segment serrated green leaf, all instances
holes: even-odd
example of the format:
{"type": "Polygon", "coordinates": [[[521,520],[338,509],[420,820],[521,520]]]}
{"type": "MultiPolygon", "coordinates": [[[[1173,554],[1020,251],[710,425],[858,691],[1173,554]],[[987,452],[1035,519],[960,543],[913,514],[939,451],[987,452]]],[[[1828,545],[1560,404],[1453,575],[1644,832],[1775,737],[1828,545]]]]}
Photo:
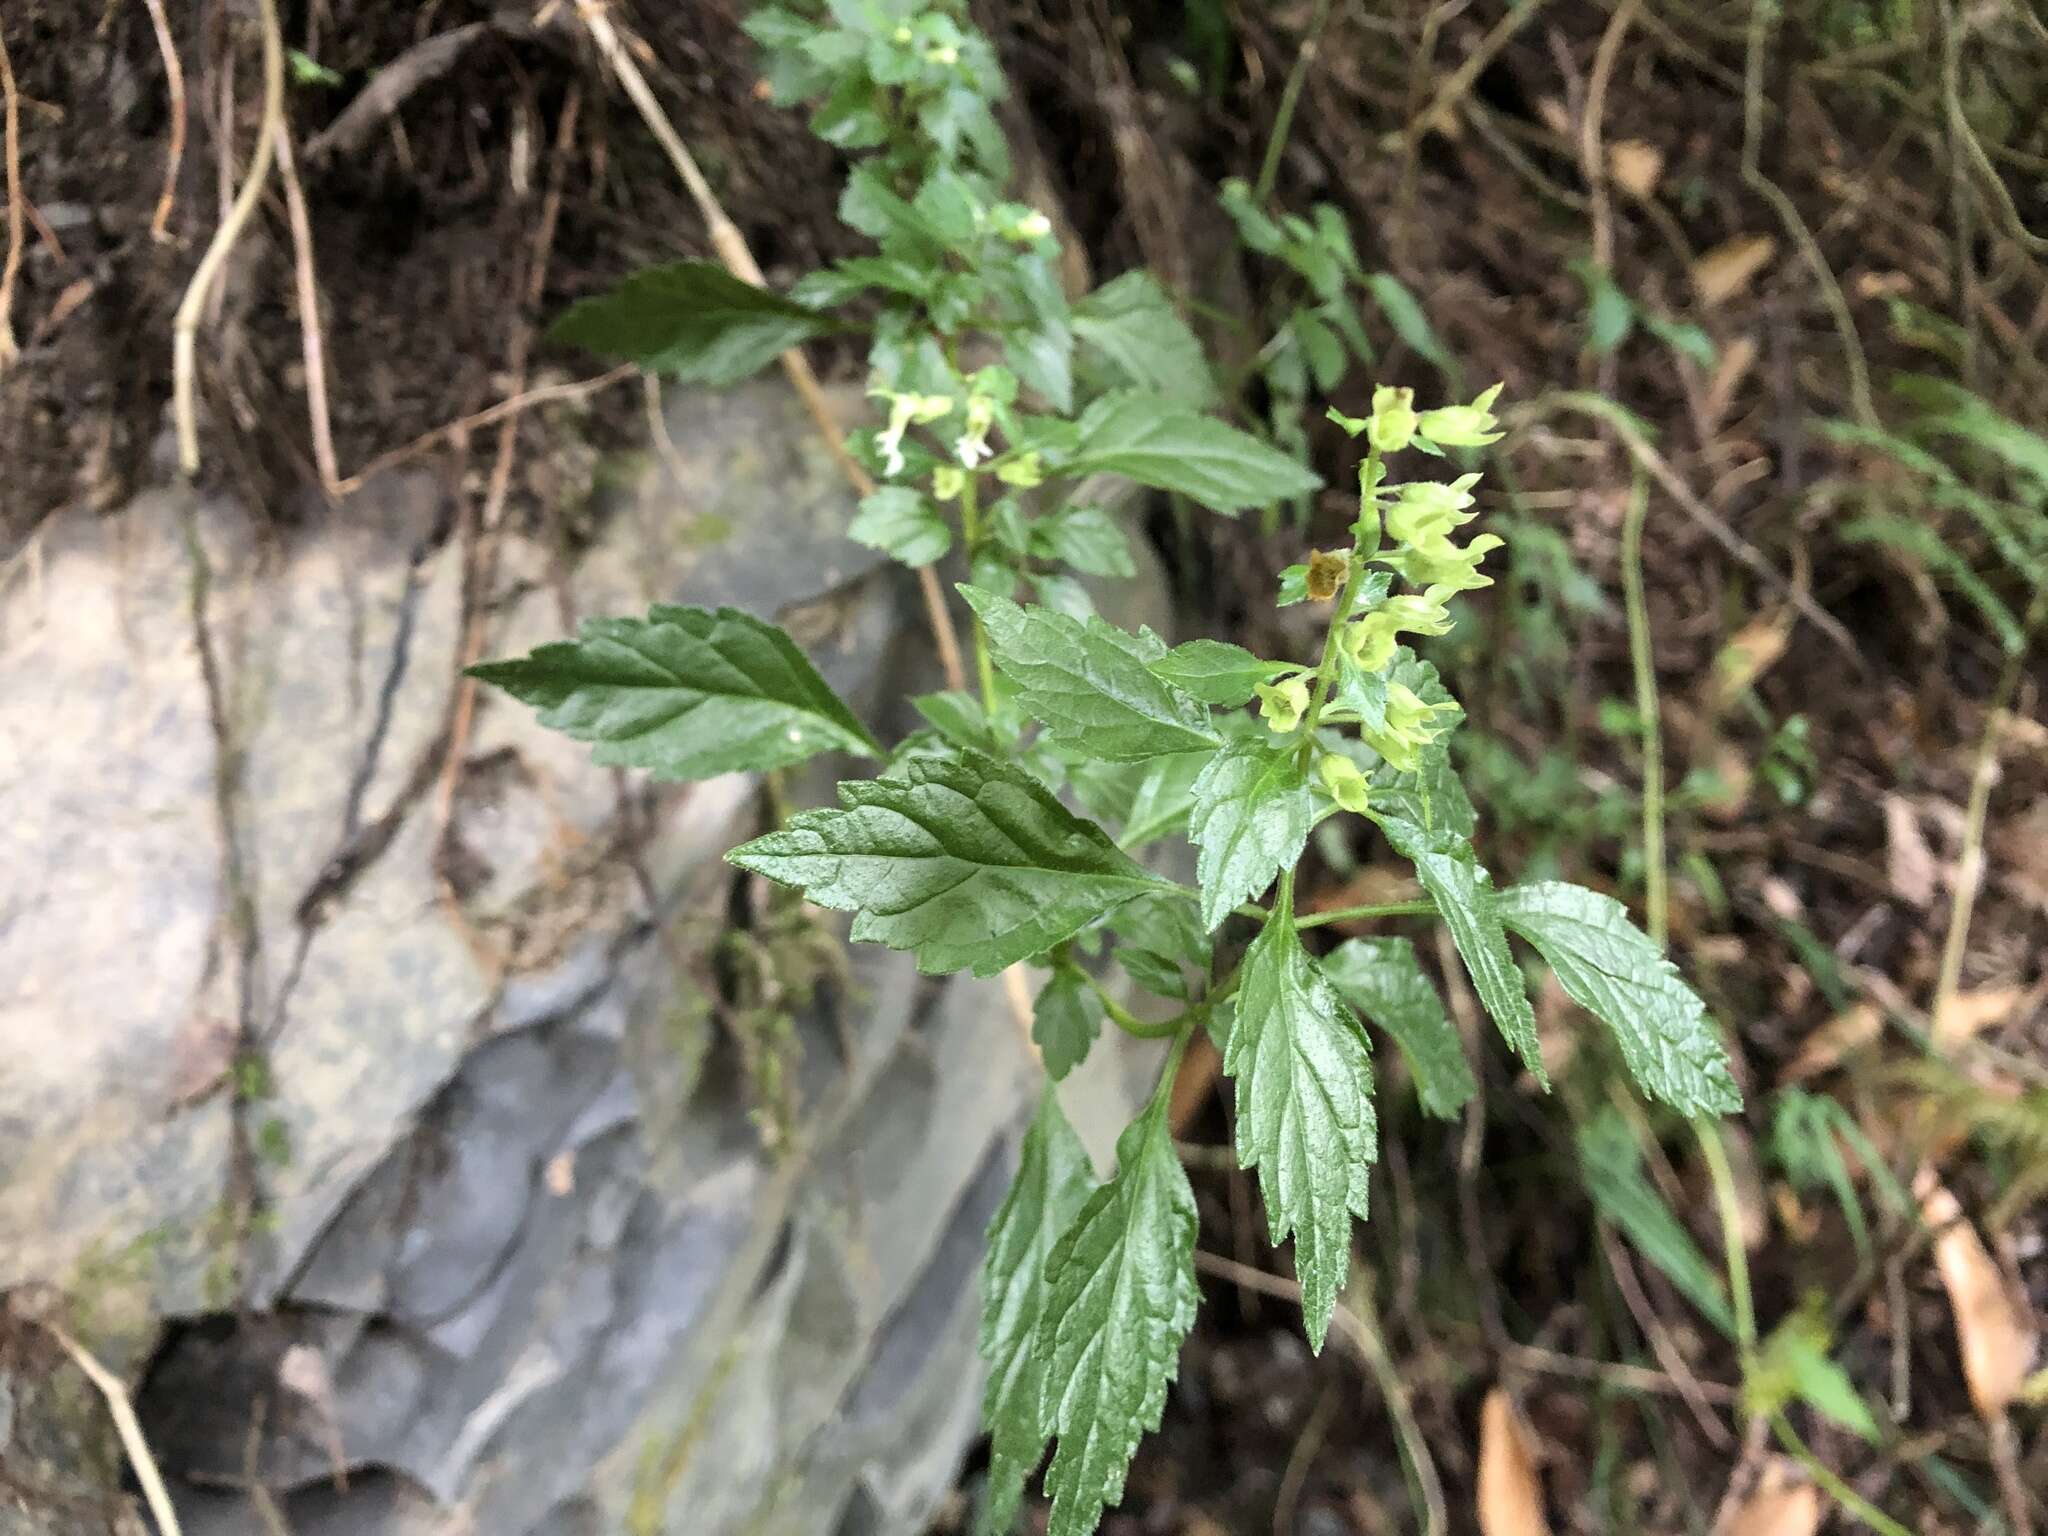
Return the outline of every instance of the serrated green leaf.
{"type": "Polygon", "coordinates": [[[1246,704],[1253,697],[1255,686],[1296,668],[1287,663],[1264,660],[1239,646],[1208,639],[1198,639],[1181,644],[1148,665],[1153,674],[1212,706],[1229,707],[1246,704]]]}
{"type": "Polygon", "coordinates": [[[1047,1076],[1057,1082],[1085,1058],[1098,1034],[1103,1012],[1100,1002],[1083,976],[1069,965],[1056,969],[1035,998],[1032,1037],[1040,1052],[1047,1076]]]}
{"type": "Polygon", "coordinates": [[[1050,1295],[1045,1260],[1089,1198],[1095,1179],[1086,1152],[1048,1085],[1022,1146],[1017,1176],[991,1223],[983,1269],[980,1350],[989,1372],[984,1392],[983,1422],[991,1437],[987,1496],[979,1527],[982,1536],[999,1536],[1011,1528],[1027,1479],[1041,1457],[1048,1436],[1041,1426],[1044,1359],[1036,1347],[1050,1295]]]}
{"type": "Polygon", "coordinates": [[[1291,913],[1284,905],[1270,918],[1245,955],[1223,1067],[1236,1083],[1236,1149],[1241,1166],[1257,1170],[1273,1244],[1292,1233],[1305,1328],[1313,1348],[1320,1352],[1331,1311],[1349,1273],[1352,1217],[1366,1218],[1371,1165],[1378,1157],[1368,1042],[1356,1020],[1301,944],[1291,913]]]}
{"type": "Polygon", "coordinates": [[[1721,1040],[1702,1003],[1648,937],[1630,923],[1625,908],[1613,897],[1554,880],[1515,887],[1498,894],[1497,907],[1503,923],[1534,946],[1551,967],[1567,995],[1612,1030],[1628,1068],[1643,1089],[1687,1117],[1739,1113],[1742,1102],[1721,1040]]]}
{"type": "Polygon", "coordinates": [[[1456,1029],[1449,1020],[1437,992],[1422,969],[1411,942],[1399,937],[1350,938],[1322,961],[1324,972],[1342,996],[1370,1023],[1387,1032],[1409,1065],[1424,1111],[1439,1118],[1452,1119],[1476,1091],[1476,1084],[1456,1029]]]}
{"type": "Polygon", "coordinates": [[[1313,800],[1293,742],[1275,745],[1253,738],[1231,742],[1220,751],[1194,782],[1189,836],[1199,849],[1197,871],[1204,928],[1215,930],[1237,905],[1263,892],[1279,873],[1299,861],[1313,816],[1313,800]]]}
{"type": "Polygon", "coordinates": [[[1418,878],[1440,912],[1487,1012],[1541,1087],[1548,1088],[1549,1080],[1542,1061],[1533,1011],[1507,939],[1491,879],[1464,836],[1441,827],[1432,832],[1395,816],[1374,814],[1390,844],[1415,867],[1418,878]]]}
{"type": "Polygon", "coordinates": [[[1150,645],[1093,617],[1082,620],[1041,607],[1025,608],[982,588],[962,586],[960,590],[982,621],[995,665],[1017,686],[1020,706],[1064,742],[1104,761],[1132,761],[1215,746],[1218,739],[1203,704],[1153,676],[1146,664],[1165,649],[1154,640],[1150,645]]]}
{"type": "Polygon", "coordinates": [[[1046,1262],[1050,1293],[1035,1349],[1046,1364],[1040,1427],[1058,1440],[1043,1486],[1053,1502],[1047,1536],[1090,1536],[1103,1510],[1120,1502],[1130,1460],[1143,1434],[1157,1428],[1182,1342],[1194,1319],[1198,1297],[1192,1257],[1198,1221],[1193,1193],[1173,1148],[1161,1101],[1132,1123],[1119,1138],[1117,1176],[1091,1195],[1046,1262]]]}
{"type": "Polygon", "coordinates": [[[1138,866],[1096,826],[1075,816],[1023,770],[971,752],[906,761],[901,778],[839,784],[840,808],[799,813],[784,827],[729,852],[730,862],[786,885],[803,887],[809,899],[830,909],[856,912],[851,939],[916,952],[920,971],[938,975],[969,967],[984,977],[1045,951],[1139,894],[1178,888],[1138,866]]]}
{"type": "Polygon", "coordinates": [[[1063,563],[1087,575],[1128,578],[1135,574],[1135,566],[1124,529],[1114,518],[1096,506],[1068,506],[1032,526],[1029,538],[1031,552],[1041,558],[1063,563]]]}
{"type": "Polygon", "coordinates": [[[748,377],[794,345],[839,327],[834,318],[747,283],[711,262],[682,262],[648,269],[630,276],[609,293],[577,302],[553,325],[553,338],[627,360],[645,369],[682,380],[726,388],[748,377]]]}
{"type": "Polygon", "coordinates": [[[1218,512],[1232,513],[1310,493],[1323,483],[1310,470],[1253,437],[1159,395],[1132,392],[1105,396],[1081,416],[1077,445],[1061,470],[1071,476],[1099,471],[1120,474],[1146,485],[1182,494],[1218,512]]]}
{"type": "Polygon", "coordinates": [[[1639,1151],[1621,1114],[1609,1107],[1581,1126],[1575,1137],[1583,1181],[1597,1212],[1620,1228],[1634,1246],[1675,1284],[1725,1335],[1734,1336],[1733,1318],[1718,1274],[1642,1172],[1639,1151]]]}
{"type": "Polygon", "coordinates": [[[477,664],[468,671],[536,709],[543,724],[594,746],[593,759],[600,765],[647,769],[661,779],[694,780],[734,771],[762,771],[794,764],[829,749],[876,757],[880,748],[783,630],[735,609],[709,610],[662,605],[645,618],[588,619],[576,639],[543,645],[525,657],[477,664]]]}
{"type": "Polygon", "coordinates": [[[884,486],[863,499],[847,533],[857,543],[883,551],[907,566],[924,566],[941,558],[952,544],[952,528],[924,495],[906,486],[884,486]]]}
{"type": "Polygon", "coordinates": [[[1077,336],[1101,353],[1133,384],[1189,406],[1204,408],[1214,403],[1217,391],[1203,348],[1177,312],[1168,294],[1148,272],[1135,271],[1114,279],[1078,301],[1073,308],[1073,327],[1077,336]]]}

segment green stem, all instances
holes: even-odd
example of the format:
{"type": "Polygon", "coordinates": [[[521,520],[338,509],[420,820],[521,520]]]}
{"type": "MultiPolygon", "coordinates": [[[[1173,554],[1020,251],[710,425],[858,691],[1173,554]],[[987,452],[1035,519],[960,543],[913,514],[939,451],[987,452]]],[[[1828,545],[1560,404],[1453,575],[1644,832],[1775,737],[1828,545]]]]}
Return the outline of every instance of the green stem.
{"type": "Polygon", "coordinates": [[[1078,965],[1070,963],[1070,967],[1095,993],[1109,1019],[1122,1031],[1137,1038],[1146,1039],[1168,1038],[1178,1033],[1197,1010],[1191,1008],[1165,1021],[1149,1022],[1138,1018],[1113,997],[1093,975],[1078,965]]]}
{"type": "Polygon", "coordinates": [[[1254,190],[1254,200],[1262,206],[1272,192],[1307,72],[1315,57],[1330,8],[1330,0],[1316,0],[1309,27],[1283,89],[1274,125],[1260,168],[1254,190]]]}
{"type": "Polygon", "coordinates": [[[1332,923],[1389,917],[1434,916],[1438,910],[1434,903],[1427,900],[1361,905],[1327,910],[1302,916],[1296,919],[1296,927],[1304,929],[1332,923]]]}
{"type": "Polygon", "coordinates": [[[1756,1324],[1746,1257],[1742,1238],[1739,1196],[1717,1122],[1699,1118],[1692,1123],[1708,1167],[1724,1237],[1725,1260],[1738,1343],[1745,1380],[1752,1374],[1756,1349],[1756,1324]]]}
{"type": "Polygon", "coordinates": [[[1909,1530],[1880,1511],[1821,1461],[1805,1444],[1781,1410],[1771,1415],[1771,1424],[1781,1443],[1807,1470],[1821,1487],[1851,1515],[1883,1536],[1913,1536],[1909,1530]]]}
{"type": "Polygon", "coordinates": [[[1642,840],[1645,865],[1645,904],[1649,935],[1661,950],[1668,932],[1668,877],[1665,852],[1663,795],[1664,783],[1659,695],[1655,676],[1642,561],[1642,543],[1648,493],[1642,469],[1635,467],[1622,533],[1622,570],[1637,711],[1643,733],[1642,840]]]}
{"type": "MultiPolygon", "coordinates": [[[[962,537],[971,576],[973,559],[980,539],[978,499],[978,477],[969,470],[960,496],[962,537]]],[[[981,619],[977,614],[972,621],[972,638],[981,702],[985,711],[994,711],[994,672],[981,619]]]]}
{"type": "MultiPolygon", "coordinates": [[[[1315,733],[1334,684],[1340,652],[1341,633],[1350,616],[1367,573],[1364,555],[1355,537],[1347,579],[1335,603],[1317,670],[1311,702],[1301,726],[1301,761],[1305,768],[1314,748],[1315,733]]],[[[1371,488],[1362,492],[1362,497],[1369,497],[1375,512],[1378,506],[1380,453],[1377,447],[1369,445],[1360,485],[1371,488]]]]}
{"type": "Polygon", "coordinates": [[[1150,1101],[1145,1112],[1149,1114],[1157,1112],[1163,1114],[1185,1052],[1194,1034],[1194,1027],[1191,1023],[1176,1034],[1150,1101]]]}

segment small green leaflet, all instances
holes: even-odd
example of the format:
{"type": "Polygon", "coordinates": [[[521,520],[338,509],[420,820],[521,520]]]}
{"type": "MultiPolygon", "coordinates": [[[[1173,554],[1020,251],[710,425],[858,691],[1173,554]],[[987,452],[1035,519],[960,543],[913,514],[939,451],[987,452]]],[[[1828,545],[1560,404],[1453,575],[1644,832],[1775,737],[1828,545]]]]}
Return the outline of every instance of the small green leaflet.
{"type": "Polygon", "coordinates": [[[1217,390],[1201,345],[1177,312],[1166,292],[1148,272],[1135,271],[1111,280],[1073,305],[1073,328],[1077,336],[1108,359],[1134,385],[1153,390],[1184,405],[1202,409],[1214,403],[1217,390]]]}
{"type": "Polygon", "coordinates": [[[1424,310],[1412,292],[1391,273],[1377,272],[1366,275],[1365,286],[1401,341],[1444,373],[1454,395],[1463,394],[1458,382],[1462,373],[1455,359],[1439,339],[1424,310]]]}
{"type": "Polygon", "coordinates": [[[1734,1322],[1718,1271],[1708,1261],[1641,1170],[1639,1152],[1629,1128],[1617,1110],[1607,1106],[1578,1129],[1575,1137],[1583,1181],[1598,1213],[1622,1229],[1632,1244],[1676,1285],[1724,1334],[1733,1337],[1734,1322]]]}
{"type": "Polygon", "coordinates": [[[1253,737],[1229,743],[1195,779],[1189,837],[1199,848],[1197,871],[1204,928],[1214,930],[1239,903],[1261,893],[1283,869],[1292,867],[1301,856],[1313,815],[1313,799],[1292,742],[1275,747],[1253,737]]]}
{"type": "Polygon", "coordinates": [[[1287,663],[1263,660],[1239,646],[1208,639],[1198,639],[1181,644],[1148,664],[1153,674],[1212,706],[1231,707],[1246,704],[1253,696],[1255,686],[1296,668],[1287,663]]]}
{"type": "Polygon", "coordinates": [[[1090,1536],[1103,1510],[1121,1501],[1128,1464],[1142,1436],[1158,1426],[1183,1339],[1193,1322],[1198,1296],[1192,1257],[1198,1221],[1192,1190],[1174,1150],[1160,1099],[1118,1138],[1118,1174],[1090,1197],[1046,1261],[1050,1291],[1035,1347],[1045,1371],[1039,1428],[1058,1439],[1043,1485],[1053,1503],[1047,1536],[1090,1536]]]}
{"type": "Polygon", "coordinates": [[[1149,760],[1132,798],[1120,832],[1119,845],[1130,852],[1160,838],[1185,832],[1192,805],[1193,784],[1214,754],[1206,752],[1172,754],[1149,760]]]}
{"type": "Polygon", "coordinates": [[[1132,761],[1215,746],[1218,740],[1204,705],[1153,676],[1146,663],[1163,649],[1155,639],[1150,645],[1092,617],[1084,621],[1041,607],[1024,608],[990,591],[964,584],[960,590],[983,623],[995,664],[1018,688],[1018,704],[1065,743],[1103,761],[1132,761]]]}
{"type": "Polygon", "coordinates": [[[1097,1036],[1103,1014],[1102,1006],[1083,975],[1069,964],[1056,969],[1035,998],[1032,1037],[1039,1048],[1047,1076],[1057,1082],[1084,1059],[1097,1036]]]}
{"type": "Polygon", "coordinates": [[[1533,945],[1551,966],[1566,994],[1608,1026],[1640,1087],[1687,1117],[1738,1113],[1743,1105],[1723,1045],[1702,1003],[1644,933],[1635,928],[1618,900],[1581,887],[1553,880],[1512,888],[1496,896],[1498,911],[1505,925],[1533,945]]]}
{"type": "Polygon", "coordinates": [[[968,750],[988,752],[994,749],[995,735],[979,697],[964,691],[948,690],[913,697],[910,702],[918,712],[946,741],[968,750]]]}
{"type": "Polygon", "coordinates": [[[855,542],[883,551],[901,563],[914,567],[927,565],[944,556],[952,541],[952,529],[927,498],[907,486],[884,486],[863,499],[847,532],[855,542]]]}
{"type": "Polygon", "coordinates": [[[636,272],[607,294],[577,302],[556,323],[551,333],[556,339],[626,359],[647,370],[714,387],[728,387],[750,376],[793,345],[841,327],[832,317],[745,282],[711,262],[679,262],[636,272]]]}
{"type": "Polygon", "coordinates": [[[1277,1245],[1292,1231],[1305,1328],[1313,1348],[1320,1352],[1332,1310],[1349,1272],[1352,1217],[1366,1218],[1371,1166],[1378,1156],[1368,1043],[1357,1021],[1301,944],[1291,913],[1283,904],[1267,922],[1245,956],[1223,1067],[1236,1083],[1236,1150],[1241,1166],[1258,1171],[1272,1242],[1277,1245]]]}
{"type": "Polygon", "coordinates": [[[980,1352],[989,1370],[984,1396],[983,1422],[991,1437],[987,1498],[980,1527],[984,1536],[1010,1531],[1027,1479],[1041,1457],[1047,1437],[1041,1426],[1044,1358],[1035,1347],[1039,1329],[1044,1325],[1050,1293],[1045,1262],[1059,1236],[1067,1231],[1091,1193],[1095,1178],[1085,1150],[1048,1085],[1023,1144],[1016,1178],[990,1226],[984,1267],[980,1352]]]}
{"type": "Polygon", "coordinates": [[[1845,1370],[1828,1354],[1829,1338],[1824,1308],[1791,1313],[1761,1344],[1744,1396],[1752,1412],[1779,1412],[1795,1396],[1833,1422],[1874,1444],[1879,1438],[1879,1424],[1845,1370]]]}
{"type": "Polygon", "coordinates": [[[734,771],[762,771],[794,764],[828,749],[875,757],[881,749],[783,630],[735,609],[710,610],[659,605],[645,618],[588,619],[576,639],[543,645],[526,657],[480,663],[469,674],[508,692],[539,711],[542,724],[594,745],[593,759],[600,765],[647,769],[661,779],[694,780],[734,771]]]}
{"type": "Polygon", "coordinates": [[[1477,1089],[1459,1037],[1408,940],[1395,937],[1350,938],[1322,961],[1323,970],[1340,994],[1370,1022],[1392,1037],[1414,1076],[1423,1109],[1434,1117],[1452,1119],[1477,1089]]]}
{"type": "Polygon", "coordinates": [[[1472,979],[1477,994],[1502,1033],[1541,1087],[1550,1087],[1541,1057],[1533,1010],[1511,950],[1488,872],[1479,865],[1467,839],[1443,828],[1432,832],[1394,816],[1375,816],[1392,847],[1414,865],[1419,880],[1437,906],[1472,979]]]}
{"type": "Polygon", "coordinates": [[[1082,415],[1075,450],[1060,468],[1067,475],[1113,472],[1147,485],[1183,494],[1217,512],[1232,513],[1306,494],[1320,487],[1321,479],[1292,459],[1247,434],[1159,395],[1132,392],[1103,396],[1082,415]]]}
{"type": "Polygon", "coordinates": [[[983,977],[1040,954],[1139,894],[1179,888],[1142,868],[1115,847],[1099,827],[1075,817],[1029,774],[975,752],[904,760],[901,778],[840,783],[841,808],[801,812],[786,825],[730,852],[730,862],[785,885],[802,887],[811,901],[834,910],[857,912],[850,938],[915,952],[921,972],[940,975],[969,967],[983,977]]]}

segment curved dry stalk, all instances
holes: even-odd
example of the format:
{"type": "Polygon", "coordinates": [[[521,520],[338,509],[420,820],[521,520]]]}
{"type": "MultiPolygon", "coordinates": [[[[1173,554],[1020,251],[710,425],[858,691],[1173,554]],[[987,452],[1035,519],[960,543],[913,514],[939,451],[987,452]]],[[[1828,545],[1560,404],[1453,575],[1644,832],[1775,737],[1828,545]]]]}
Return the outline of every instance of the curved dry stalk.
{"type": "Polygon", "coordinates": [[[167,239],[168,222],[174,207],[177,181],[182,159],[187,128],[187,109],[182,68],[161,0],[144,0],[164,63],[171,116],[170,139],[167,151],[163,188],[153,216],[150,231],[152,239],[160,241],[167,239]]]}
{"type": "Polygon", "coordinates": [[[1612,271],[1614,256],[1614,238],[1608,186],[1609,175],[1602,156],[1602,125],[1606,97],[1620,47],[1634,18],[1638,0],[1623,0],[1614,11],[1599,41],[1590,73],[1585,104],[1580,123],[1580,156],[1589,191],[1594,263],[1602,269],[1612,271]]]}
{"type": "Polygon", "coordinates": [[[40,1323],[103,1397],[115,1424],[116,1430],[161,1536],[181,1536],[181,1528],[157,1464],[147,1444],[128,1393],[122,1382],[56,1322],[44,1318],[40,1323]]]}
{"type": "Polygon", "coordinates": [[[240,190],[196,268],[174,318],[173,398],[180,468],[187,476],[196,474],[200,464],[195,401],[196,334],[204,307],[228,256],[255,209],[268,174],[283,113],[284,53],[276,0],[259,0],[264,64],[264,94],[262,115],[252,159],[240,190]]]}
{"type": "Polygon", "coordinates": [[[7,216],[7,242],[4,265],[0,265],[0,374],[20,355],[11,325],[12,291],[21,260],[23,237],[23,208],[19,156],[19,96],[3,34],[0,34],[0,94],[4,94],[4,140],[7,216]]]}
{"type": "Polygon", "coordinates": [[[329,497],[338,501],[340,480],[329,411],[324,350],[319,315],[319,296],[309,216],[293,158],[288,125],[280,118],[275,127],[276,154],[293,242],[296,295],[300,321],[312,444],[316,470],[329,497]]]}

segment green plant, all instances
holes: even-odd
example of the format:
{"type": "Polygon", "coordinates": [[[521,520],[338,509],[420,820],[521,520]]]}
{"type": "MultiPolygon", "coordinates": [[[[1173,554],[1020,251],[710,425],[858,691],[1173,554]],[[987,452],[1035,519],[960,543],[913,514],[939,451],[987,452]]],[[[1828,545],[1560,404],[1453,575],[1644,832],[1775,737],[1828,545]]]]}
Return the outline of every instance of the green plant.
{"type": "Polygon", "coordinates": [[[1103,623],[1067,573],[1128,570],[1119,527],[1078,496],[1086,476],[1108,471],[1228,514],[1302,494],[1320,482],[1295,460],[1207,415],[1207,363],[1156,283],[1134,273],[1069,304],[1056,283],[1047,217],[1001,197],[1005,158],[989,107],[999,77],[960,0],[835,0],[827,17],[774,8],[754,17],[780,94],[818,101],[817,131],[868,156],[852,169],[841,211],[879,246],[775,296],[688,262],[641,275],[565,317],[563,335],[683,377],[729,383],[810,335],[867,328],[872,389],[888,419],[850,444],[882,483],[863,503],[854,534],[920,566],[956,550],[966,569],[977,686],[916,699],[927,727],[885,749],[778,628],[738,611],[657,606],[644,617],[589,620],[577,638],[473,669],[614,764],[682,780],[740,769],[772,772],[830,750],[880,762],[877,776],[840,783],[837,807],[802,811],[728,855],[734,864],[852,917],[851,938],[912,952],[925,973],[1044,971],[1032,1026],[1049,1077],[1010,1193],[990,1228],[983,1334],[992,1453],[986,1528],[1005,1530],[1048,1440],[1052,1533],[1081,1536],[1117,1501],[1138,1439],[1157,1423],[1196,1304],[1194,1199],[1166,1123],[1175,1067],[1198,1029],[1214,1037],[1237,1093],[1237,1159],[1258,1175],[1275,1244],[1291,1237],[1309,1339],[1319,1349],[1346,1274],[1378,1147],[1366,1015],[1409,1057],[1426,1110],[1451,1115],[1474,1089],[1469,1065],[1410,943],[1394,935],[1354,941],[1319,961],[1306,935],[1333,919],[1441,917],[1503,1037],[1539,1083],[1547,1080],[1511,931],[1550,962],[1566,994],[1605,1022],[1645,1091],[1688,1116],[1733,1112],[1740,1096],[1704,1007],[1610,897],[1553,881],[1497,891],[1471,845],[1476,818],[1447,752],[1461,709],[1402,636],[1443,634],[1497,536],[1458,542],[1477,478],[1394,480],[1395,458],[1493,442],[1495,388],[1468,403],[1417,411],[1409,390],[1377,389],[1369,418],[1331,417],[1366,446],[1349,540],[1281,574],[1281,601],[1322,604],[1328,620],[1315,656],[1272,660],[1212,639],[1168,645],[1103,623]],[[1050,1085],[1088,1053],[1104,1022],[1169,1044],[1155,1093],[1120,1138],[1115,1175],[1100,1183],[1050,1085]],[[1412,864],[1426,899],[1345,913],[1297,914],[1296,867],[1316,823],[1360,817],[1412,864]],[[1166,879],[1132,852],[1172,834],[1195,844],[1197,884],[1166,879]],[[1163,1001],[1164,1020],[1142,1021],[1099,978],[1111,966],[1163,1001]]]}

